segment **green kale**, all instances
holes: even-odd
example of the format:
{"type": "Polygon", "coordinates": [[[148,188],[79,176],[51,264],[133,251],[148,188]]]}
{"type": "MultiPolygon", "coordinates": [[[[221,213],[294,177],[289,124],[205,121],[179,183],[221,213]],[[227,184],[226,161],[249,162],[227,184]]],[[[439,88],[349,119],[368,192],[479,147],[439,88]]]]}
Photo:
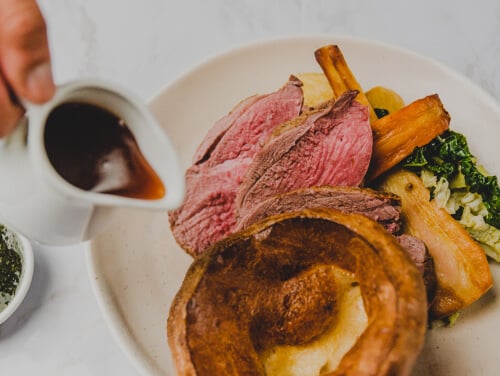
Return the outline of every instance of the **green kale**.
{"type": "Polygon", "coordinates": [[[488,214],[484,221],[497,228],[500,228],[500,189],[496,176],[490,176],[482,173],[468,147],[466,138],[462,134],[448,130],[441,135],[437,137],[428,144],[422,147],[417,147],[412,154],[401,163],[402,166],[420,174],[423,168],[433,172],[438,178],[443,177],[451,182],[460,172],[464,176],[466,184],[471,192],[475,192],[480,194],[488,210],[488,214]]]}
{"type": "Polygon", "coordinates": [[[387,109],[379,108],[374,108],[374,111],[378,119],[379,119],[389,114],[389,111],[387,109]]]}

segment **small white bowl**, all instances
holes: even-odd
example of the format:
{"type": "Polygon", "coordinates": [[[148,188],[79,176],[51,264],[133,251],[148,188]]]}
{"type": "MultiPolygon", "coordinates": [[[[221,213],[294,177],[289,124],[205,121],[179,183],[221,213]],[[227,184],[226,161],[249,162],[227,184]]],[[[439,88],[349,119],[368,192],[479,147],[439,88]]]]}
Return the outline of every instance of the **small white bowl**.
{"type": "Polygon", "coordinates": [[[17,249],[21,255],[22,263],[22,270],[18,286],[14,295],[11,300],[7,305],[0,313],[0,324],[6,321],[15,311],[18,308],[25,297],[28,291],[32,281],[34,266],[34,257],[31,243],[22,235],[12,231],[7,230],[9,234],[13,236],[18,245],[17,249]]]}

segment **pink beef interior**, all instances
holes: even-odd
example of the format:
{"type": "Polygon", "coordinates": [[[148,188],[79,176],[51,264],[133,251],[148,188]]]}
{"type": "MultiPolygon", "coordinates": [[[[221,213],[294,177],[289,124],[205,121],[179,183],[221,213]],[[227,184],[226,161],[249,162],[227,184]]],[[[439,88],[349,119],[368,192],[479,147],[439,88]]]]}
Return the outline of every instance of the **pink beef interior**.
{"type": "Polygon", "coordinates": [[[262,98],[262,96],[253,96],[248,98],[247,98],[236,105],[230,113],[217,121],[209,130],[207,134],[198,147],[194,154],[193,160],[193,164],[198,164],[203,162],[209,158],[213,150],[220,141],[230,127],[233,126],[249,107],[262,98]]]}
{"type": "Polygon", "coordinates": [[[234,204],[237,190],[247,169],[252,160],[248,159],[235,161],[231,160],[209,169],[193,166],[186,172],[186,184],[187,188],[186,197],[189,197],[180,209],[170,212],[170,219],[174,236],[178,241],[182,240],[185,247],[192,254],[196,255],[218,240],[231,233],[236,224],[234,204]]]}
{"type": "Polygon", "coordinates": [[[276,127],[277,126],[297,116],[302,105],[302,91],[294,82],[290,82],[281,90],[271,94],[259,100],[242,112],[235,125],[229,128],[212,152],[207,164],[213,166],[228,160],[248,157],[253,158],[276,127]]]}
{"type": "Polygon", "coordinates": [[[366,107],[353,100],[357,92],[347,92],[333,104],[305,119],[302,124],[294,127],[271,140],[255,157],[239,189],[237,200],[238,216],[244,217],[249,210],[268,197],[301,188],[326,185],[335,186],[357,186],[361,184],[368,168],[372,151],[373,140],[366,107]]]}
{"type": "Polygon", "coordinates": [[[242,102],[229,114],[215,124],[199,147],[194,158],[195,163],[186,173],[186,199],[180,208],[169,213],[170,224],[176,241],[189,253],[195,257],[209,246],[232,232],[236,224],[236,219],[234,206],[237,189],[255,155],[275,128],[299,115],[303,100],[302,91],[296,81],[291,81],[282,88],[271,94],[252,98],[242,102]]]}

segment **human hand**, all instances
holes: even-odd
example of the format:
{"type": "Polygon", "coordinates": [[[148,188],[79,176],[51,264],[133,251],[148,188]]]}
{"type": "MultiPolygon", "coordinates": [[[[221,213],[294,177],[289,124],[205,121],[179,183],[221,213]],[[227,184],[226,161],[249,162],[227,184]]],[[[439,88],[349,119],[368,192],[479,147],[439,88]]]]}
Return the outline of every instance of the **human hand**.
{"type": "Polygon", "coordinates": [[[8,135],[16,126],[25,111],[17,99],[21,98],[36,103],[42,103],[48,100],[53,96],[55,89],[52,77],[49,48],[47,38],[45,21],[35,0],[0,0],[0,137],[8,135]]]}

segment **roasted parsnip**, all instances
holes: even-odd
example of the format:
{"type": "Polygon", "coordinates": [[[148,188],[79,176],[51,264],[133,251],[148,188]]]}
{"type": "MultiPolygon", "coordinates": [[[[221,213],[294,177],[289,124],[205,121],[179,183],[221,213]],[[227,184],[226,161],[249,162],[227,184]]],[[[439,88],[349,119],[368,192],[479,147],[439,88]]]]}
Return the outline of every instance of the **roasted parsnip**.
{"type": "Polygon", "coordinates": [[[328,45],[320,48],[315,51],[315,58],[322,69],[330,84],[333,90],[335,99],[348,90],[358,90],[358,95],[356,100],[369,108],[370,121],[372,124],[378,119],[375,113],[356,78],[351,71],[340,49],[337,45],[328,45]]]}
{"type": "Polygon", "coordinates": [[[371,181],[400,162],[405,158],[411,154],[416,147],[425,145],[449,128],[450,117],[448,113],[445,109],[438,95],[434,94],[415,101],[404,107],[400,110],[381,118],[371,124],[374,134],[374,143],[372,159],[370,168],[367,174],[366,181],[371,181]]]}
{"type": "Polygon", "coordinates": [[[438,207],[436,203],[430,200],[430,193],[418,176],[412,172],[404,170],[398,170],[385,175],[377,188],[396,194],[401,198],[402,206],[402,211],[406,232],[423,240],[433,258],[437,280],[437,289],[435,298],[430,307],[430,315],[434,318],[442,318],[468,306],[479,298],[492,287],[492,278],[487,259],[483,250],[470,236],[464,228],[443,209],[438,207]]]}

